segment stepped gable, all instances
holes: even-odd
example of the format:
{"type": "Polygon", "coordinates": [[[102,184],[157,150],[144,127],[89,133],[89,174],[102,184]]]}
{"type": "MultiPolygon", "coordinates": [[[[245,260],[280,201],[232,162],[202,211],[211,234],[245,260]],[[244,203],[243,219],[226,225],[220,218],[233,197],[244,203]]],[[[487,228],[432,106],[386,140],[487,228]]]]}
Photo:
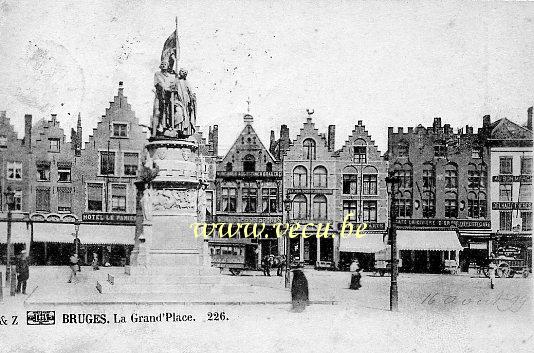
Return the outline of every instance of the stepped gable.
{"type": "Polygon", "coordinates": [[[303,126],[300,130],[300,132],[293,141],[290,141],[289,147],[284,154],[285,158],[292,160],[304,160],[304,150],[301,148],[294,148],[294,146],[302,146],[304,141],[309,138],[313,139],[316,144],[316,160],[325,160],[333,158],[334,152],[329,150],[327,136],[323,133],[319,133],[311,117],[307,117],[306,122],[304,122],[303,126]]]}
{"type": "Polygon", "coordinates": [[[353,152],[351,149],[359,140],[366,143],[365,144],[368,148],[368,155],[370,161],[376,160],[377,161],[382,161],[381,153],[369,133],[365,128],[365,126],[360,119],[357,124],[354,128],[343,146],[340,150],[336,151],[335,156],[345,159],[349,159],[353,157],[353,152]]]}
{"type": "Polygon", "coordinates": [[[19,139],[17,133],[14,128],[14,127],[6,113],[6,111],[0,111],[0,134],[5,136],[8,143],[9,144],[17,143],[15,147],[22,147],[23,143],[23,139],[19,139]]]}

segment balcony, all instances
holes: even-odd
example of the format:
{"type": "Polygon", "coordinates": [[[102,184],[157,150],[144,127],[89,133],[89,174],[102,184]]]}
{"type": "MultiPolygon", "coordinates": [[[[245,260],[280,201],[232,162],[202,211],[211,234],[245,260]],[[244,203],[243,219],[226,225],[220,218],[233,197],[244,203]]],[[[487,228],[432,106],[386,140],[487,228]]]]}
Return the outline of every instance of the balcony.
{"type": "Polygon", "coordinates": [[[282,171],[270,171],[272,172],[262,171],[249,172],[239,171],[216,171],[216,178],[225,178],[248,179],[267,178],[282,179],[282,171]]]}

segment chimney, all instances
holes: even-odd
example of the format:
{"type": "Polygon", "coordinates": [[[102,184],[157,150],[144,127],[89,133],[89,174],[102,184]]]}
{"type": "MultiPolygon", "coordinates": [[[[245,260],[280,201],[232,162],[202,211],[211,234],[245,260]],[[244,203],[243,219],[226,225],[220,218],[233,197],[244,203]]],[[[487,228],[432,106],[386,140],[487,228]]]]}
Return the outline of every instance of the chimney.
{"type": "Polygon", "coordinates": [[[433,125],[434,131],[437,131],[441,126],[441,118],[439,117],[435,117],[434,120],[433,125]]]}
{"type": "Polygon", "coordinates": [[[213,127],[212,134],[213,155],[214,156],[218,156],[218,125],[214,125],[213,127]]]}
{"type": "Polygon", "coordinates": [[[81,119],[81,115],[79,112],[78,116],[76,133],[76,137],[74,142],[75,144],[75,156],[81,156],[82,140],[82,130],[81,119]]]}
{"type": "Polygon", "coordinates": [[[123,95],[123,81],[119,81],[119,85],[118,90],[119,95],[123,95]]]}
{"type": "Polygon", "coordinates": [[[483,129],[488,129],[491,124],[491,119],[490,115],[486,115],[484,116],[483,117],[483,129]]]}
{"type": "Polygon", "coordinates": [[[57,122],[57,114],[51,114],[51,118],[52,126],[55,126],[57,122]]]}
{"type": "Polygon", "coordinates": [[[328,150],[330,151],[334,151],[335,147],[335,125],[329,125],[328,128],[328,134],[327,138],[328,144],[328,150]]]}
{"type": "Polygon", "coordinates": [[[290,140],[289,137],[289,129],[286,124],[282,125],[281,124],[280,134],[279,155],[278,157],[280,160],[283,154],[289,147],[290,140]]]}
{"type": "Polygon", "coordinates": [[[25,130],[24,143],[28,152],[31,152],[32,136],[32,115],[30,114],[26,114],[25,117],[25,130]]]}
{"type": "Polygon", "coordinates": [[[272,154],[274,151],[274,150],[276,142],[275,138],[275,134],[274,130],[271,130],[270,133],[270,139],[269,150],[272,154]]]}
{"type": "Polygon", "coordinates": [[[533,108],[532,106],[528,108],[527,113],[527,128],[532,131],[532,118],[533,108]]]}

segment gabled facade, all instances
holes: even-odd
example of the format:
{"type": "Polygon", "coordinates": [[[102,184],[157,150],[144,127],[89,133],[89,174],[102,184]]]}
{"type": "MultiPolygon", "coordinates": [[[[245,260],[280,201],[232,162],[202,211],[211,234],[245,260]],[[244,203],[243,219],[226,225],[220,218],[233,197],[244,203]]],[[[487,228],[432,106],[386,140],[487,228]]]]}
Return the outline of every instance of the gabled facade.
{"type": "MultiPolygon", "coordinates": [[[[331,124],[328,129],[328,136],[319,133],[314,124],[311,117],[308,117],[296,139],[291,142],[283,156],[283,168],[284,200],[287,194],[292,201],[289,223],[297,222],[301,224],[314,223],[333,223],[336,216],[335,200],[336,180],[336,160],[334,155],[335,135],[335,127],[331,124]]],[[[290,240],[290,254],[292,258],[301,262],[314,265],[319,261],[334,262],[336,254],[334,247],[334,242],[332,238],[326,238],[320,239],[315,236],[316,232],[310,226],[308,230],[311,236],[307,238],[299,237],[290,240]]]]}
{"type": "Polygon", "coordinates": [[[279,253],[278,242],[275,235],[273,225],[282,221],[282,181],[281,164],[270,152],[259,138],[253,127],[253,117],[247,113],[243,118],[245,126],[239,134],[231,147],[224,157],[217,163],[216,184],[216,216],[217,222],[232,223],[246,222],[257,223],[265,223],[266,227],[265,234],[269,234],[268,239],[258,239],[258,256],[253,263],[258,264],[262,256],[279,253]]]}

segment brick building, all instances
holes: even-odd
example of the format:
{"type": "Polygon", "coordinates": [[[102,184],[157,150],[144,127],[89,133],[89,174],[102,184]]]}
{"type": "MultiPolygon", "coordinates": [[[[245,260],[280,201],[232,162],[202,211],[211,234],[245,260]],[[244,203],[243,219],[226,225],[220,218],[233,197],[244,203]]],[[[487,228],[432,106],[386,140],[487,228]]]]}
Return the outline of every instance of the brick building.
{"type": "Polygon", "coordinates": [[[461,129],[454,132],[449,124],[441,125],[441,118],[435,118],[432,127],[417,126],[406,131],[401,128],[394,132],[392,126],[388,130],[388,152],[389,168],[400,180],[395,196],[395,207],[398,219],[398,246],[405,271],[439,272],[444,268],[447,259],[461,264],[464,270],[475,257],[487,251],[488,241],[490,234],[488,183],[489,151],[485,144],[488,131],[486,125],[475,134],[472,127],[466,126],[465,131],[461,129]],[[460,257],[459,252],[463,247],[467,248],[460,257]]]}

